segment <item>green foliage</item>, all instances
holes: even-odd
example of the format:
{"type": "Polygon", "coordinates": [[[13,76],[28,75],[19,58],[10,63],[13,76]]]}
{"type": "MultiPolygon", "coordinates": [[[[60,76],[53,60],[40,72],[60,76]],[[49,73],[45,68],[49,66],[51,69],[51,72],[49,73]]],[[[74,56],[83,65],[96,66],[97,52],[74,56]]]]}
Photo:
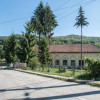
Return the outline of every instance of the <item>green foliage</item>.
{"type": "Polygon", "coordinates": [[[39,5],[36,9],[34,15],[31,20],[32,27],[33,31],[39,35],[39,42],[40,40],[40,36],[43,35],[49,39],[50,41],[50,37],[54,34],[52,33],[51,33],[55,28],[57,25],[57,23],[55,19],[55,16],[52,11],[50,7],[49,6],[49,5],[44,6],[42,2],[42,0],[39,5]]]}
{"type": "Polygon", "coordinates": [[[49,51],[48,42],[46,38],[44,37],[40,40],[39,53],[39,59],[41,63],[41,64],[46,66],[51,64],[51,56],[49,51]]]}
{"type": "Polygon", "coordinates": [[[22,62],[26,62],[26,55],[27,53],[26,48],[27,44],[24,34],[23,37],[19,43],[19,46],[17,48],[17,56],[21,63],[22,62]]]}
{"type": "Polygon", "coordinates": [[[3,47],[4,46],[0,45],[0,60],[4,58],[4,54],[3,47]]]}
{"type": "MultiPolygon", "coordinates": [[[[60,36],[52,37],[51,40],[51,44],[80,44],[81,42],[80,41],[81,37],[78,35],[70,35],[66,36],[60,36]]],[[[100,37],[91,37],[83,36],[83,44],[92,44],[98,46],[100,46],[100,37]]],[[[23,37],[23,35],[15,35],[16,41],[18,41],[20,43],[22,41],[23,37]]],[[[8,37],[3,37],[4,41],[3,39],[3,44],[0,46],[4,46],[4,43],[8,37]]],[[[36,44],[38,44],[38,38],[36,35],[35,40],[36,40],[36,44]]]]}
{"type": "Polygon", "coordinates": [[[80,7],[78,15],[76,19],[76,22],[74,26],[78,26],[77,27],[81,26],[82,29],[84,27],[82,26],[87,26],[89,23],[85,20],[88,19],[84,17],[84,12],[82,8],[83,7],[80,7]]]}
{"type": "Polygon", "coordinates": [[[88,58],[86,58],[86,62],[88,63],[88,67],[87,65],[86,69],[93,77],[97,77],[100,76],[100,60],[95,60],[88,58]]]}
{"type": "MultiPolygon", "coordinates": [[[[66,36],[57,36],[59,37],[55,36],[57,37],[52,37],[51,40],[51,44],[81,44],[81,43],[80,39],[81,40],[81,36],[77,35],[70,35],[66,36]]],[[[82,38],[83,38],[82,42],[83,40],[83,44],[94,44],[92,45],[100,46],[100,37],[91,37],[83,36],[82,38]]]]}
{"type": "Polygon", "coordinates": [[[34,36],[31,32],[33,31],[31,31],[31,27],[30,23],[26,23],[25,30],[26,28],[26,32],[23,36],[23,38],[21,42],[20,43],[19,49],[18,49],[17,53],[18,57],[21,62],[27,62],[25,63],[29,64],[31,60],[36,54],[34,50],[35,42],[35,34],[34,36]]]}
{"type": "Polygon", "coordinates": [[[5,40],[7,40],[8,37],[6,36],[1,36],[0,39],[0,45],[3,45],[5,40]]]}
{"type": "Polygon", "coordinates": [[[44,6],[42,2],[42,0],[39,5],[36,9],[32,18],[31,21],[32,28],[35,33],[39,35],[39,40],[40,42],[40,37],[43,33],[43,28],[44,22],[43,24],[44,12],[44,6]]]}
{"type": "Polygon", "coordinates": [[[57,25],[57,23],[55,19],[55,16],[52,11],[48,4],[46,4],[46,6],[44,8],[44,33],[43,31],[44,36],[48,37],[49,39],[53,34],[50,32],[54,30],[57,25]]]}
{"type": "Polygon", "coordinates": [[[5,60],[6,58],[7,63],[14,63],[16,60],[17,59],[16,54],[16,39],[14,34],[12,34],[7,40],[5,43],[4,47],[5,51],[4,53],[5,55],[5,60]]]}
{"type": "Polygon", "coordinates": [[[33,69],[40,67],[40,63],[38,58],[36,57],[35,57],[31,59],[29,65],[30,68],[33,69]]]}
{"type": "Polygon", "coordinates": [[[88,19],[84,17],[84,10],[83,12],[82,7],[80,7],[78,15],[76,19],[76,22],[74,26],[77,26],[77,29],[80,25],[81,29],[81,69],[83,69],[82,60],[82,53],[83,55],[82,50],[82,42],[83,44],[82,39],[82,35],[83,33],[82,32],[83,26],[87,26],[89,23],[85,20],[88,19]]]}

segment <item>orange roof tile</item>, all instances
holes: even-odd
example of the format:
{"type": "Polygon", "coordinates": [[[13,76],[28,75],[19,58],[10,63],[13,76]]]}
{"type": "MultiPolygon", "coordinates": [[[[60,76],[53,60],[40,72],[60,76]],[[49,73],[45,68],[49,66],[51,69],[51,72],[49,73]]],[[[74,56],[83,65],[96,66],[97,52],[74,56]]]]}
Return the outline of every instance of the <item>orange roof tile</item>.
{"type": "MultiPolygon", "coordinates": [[[[50,45],[50,52],[53,53],[80,53],[81,51],[81,44],[67,44],[65,45],[50,45]]],[[[100,53],[100,48],[91,44],[82,44],[82,52],[85,53],[100,53]]],[[[35,49],[36,51],[38,47],[36,47],[35,49]]]]}

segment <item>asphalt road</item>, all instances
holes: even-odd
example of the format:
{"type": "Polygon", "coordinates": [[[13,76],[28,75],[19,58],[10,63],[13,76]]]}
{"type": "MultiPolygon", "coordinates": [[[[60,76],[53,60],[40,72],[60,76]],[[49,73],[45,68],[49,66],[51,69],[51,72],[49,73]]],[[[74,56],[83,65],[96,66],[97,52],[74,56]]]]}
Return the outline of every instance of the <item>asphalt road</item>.
{"type": "Polygon", "coordinates": [[[33,75],[27,73],[19,72],[11,70],[2,70],[4,69],[0,70],[0,100],[100,100],[100,88],[94,87],[88,85],[84,85],[72,82],[68,82],[62,81],[55,79],[33,75]]]}

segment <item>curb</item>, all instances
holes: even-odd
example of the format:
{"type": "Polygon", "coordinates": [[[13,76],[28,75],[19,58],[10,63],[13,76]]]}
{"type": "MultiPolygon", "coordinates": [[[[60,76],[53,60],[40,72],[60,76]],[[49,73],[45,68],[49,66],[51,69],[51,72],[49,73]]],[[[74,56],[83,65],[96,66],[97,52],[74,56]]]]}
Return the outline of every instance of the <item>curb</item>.
{"type": "Polygon", "coordinates": [[[66,77],[54,75],[50,75],[37,72],[34,72],[20,69],[15,69],[13,70],[18,71],[31,74],[42,76],[56,79],[66,81],[79,83],[83,84],[87,84],[88,85],[100,87],[100,81],[86,80],[82,80],[71,77],[66,77]]]}

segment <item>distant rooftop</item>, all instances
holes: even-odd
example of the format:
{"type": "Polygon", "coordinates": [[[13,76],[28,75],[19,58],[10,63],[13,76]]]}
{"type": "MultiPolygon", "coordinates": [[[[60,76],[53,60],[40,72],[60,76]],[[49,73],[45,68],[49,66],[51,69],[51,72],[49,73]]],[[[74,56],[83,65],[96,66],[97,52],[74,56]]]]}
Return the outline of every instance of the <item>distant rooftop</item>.
{"type": "MultiPolygon", "coordinates": [[[[53,53],[80,53],[81,51],[81,44],[67,44],[65,45],[50,45],[50,52],[53,53]]],[[[100,53],[100,48],[91,44],[82,44],[82,52],[85,53],[100,53]]],[[[37,47],[34,49],[36,50],[39,48],[37,47]]]]}

